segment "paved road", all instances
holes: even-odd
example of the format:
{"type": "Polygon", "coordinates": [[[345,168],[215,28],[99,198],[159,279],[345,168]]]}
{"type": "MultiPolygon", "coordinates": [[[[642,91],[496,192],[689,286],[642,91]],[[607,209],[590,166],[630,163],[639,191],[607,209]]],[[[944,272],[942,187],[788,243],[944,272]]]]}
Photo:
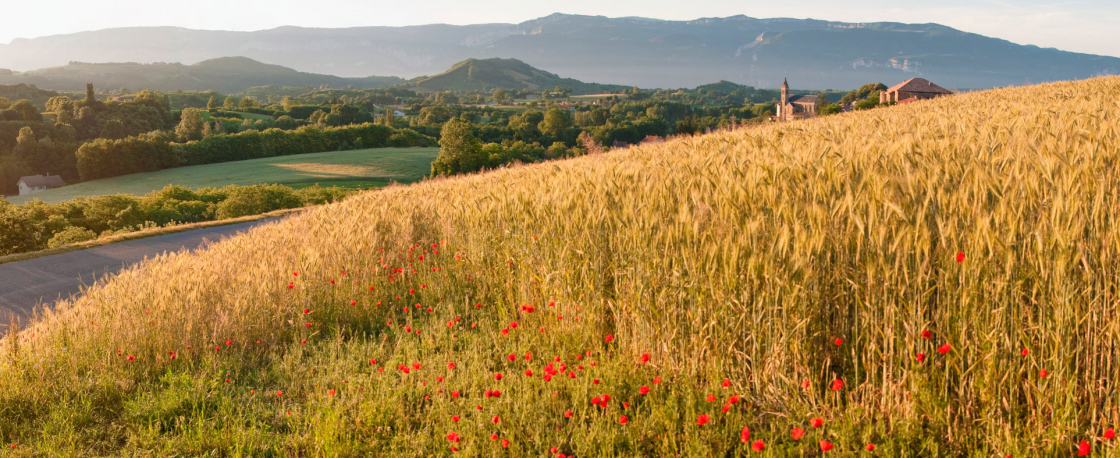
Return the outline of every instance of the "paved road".
{"type": "Polygon", "coordinates": [[[166,252],[176,252],[185,248],[195,250],[206,241],[215,241],[279,219],[275,218],[244,223],[213,227],[123,242],[77,251],[48,256],[0,265],[0,330],[7,329],[11,312],[26,319],[33,308],[41,304],[48,305],[59,299],[79,294],[82,286],[92,284],[98,279],[144,260],[166,252]]]}

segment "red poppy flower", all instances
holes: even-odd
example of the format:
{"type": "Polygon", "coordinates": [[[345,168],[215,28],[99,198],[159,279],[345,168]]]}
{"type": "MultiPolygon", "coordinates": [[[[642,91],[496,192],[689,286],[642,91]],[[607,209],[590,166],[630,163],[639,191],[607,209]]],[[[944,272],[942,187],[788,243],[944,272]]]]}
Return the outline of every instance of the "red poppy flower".
{"type": "Polygon", "coordinates": [[[838,346],[842,345],[844,341],[840,338],[836,338],[834,341],[834,344],[838,346]]]}
{"type": "MultiPolygon", "coordinates": [[[[328,395],[330,396],[334,396],[336,392],[334,389],[329,389],[328,391],[328,395]]],[[[228,382],[228,379],[227,380],[228,382]]]]}
{"type": "Polygon", "coordinates": [[[875,447],[876,446],[872,443],[870,443],[864,448],[869,451],[874,451],[875,447]]]}
{"type": "Polygon", "coordinates": [[[277,397],[281,397],[283,395],[283,391],[278,391],[276,394],[277,397]]]}
{"type": "Polygon", "coordinates": [[[458,390],[454,390],[453,392],[452,390],[452,396],[453,398],[457,398],[461,395],[460,394],[458,390]]]}
{"type": "Polygon", "coordinates": [[[1048,372],[1046,369],[1042,369],[1040,372],[1040,378],[1045,378],[1048,376],[1048,372]]]}
{"type": "Polygon", "coordinates": [[[740,438],[742,443],[747,444],[745,443],[749,443],[750,437],[750,432],[749,427],[745,426],[744,427],[741,432],[740,438]]]}
{"type": "Polygon", "coordinates": [[[951,349],[952,348],[950,344],[945,344],[940,347],[936,350],[941,354],[945,354],[948,353],[951,349]]]}
{"type": "Polygon", "coordinates": [[[492,423],[496,424],[500,423],[500,417],[496,415],[492,418],[492,423]]]}
{"type": "Polygon", "coordinates": [[[814,428],[818,428],[822,426],[823,424],[823,419],[818,417],[816,418],[812,418],[810,421],[810,425],[814,428]]]}
{"type": "Polygon", "coordinates": [[[604,340],[605,340],[606,343],[609,343],[613,341],[614,337],[613,335],[607,335],[604,340]]]}
{"type": "Polygon", "coordinates": [[[1023,348],[1021,352],[1021,356],[1026,356],[1030,353],[1029,352],[1027,348],[1023,348]]]}
{"type": "Polygon", "coordinates": [[[740,399],[737,395],[733,395],[729,398],[728,403],[733,405],[734,404],[738,403],[740,400],[740,399]]]}
{"type": "Polygon", "coordinates": [[[509,440],[507,439],[502,439],[501,442],[501,446],[504,448],[508,448],[509,446],[509,440]]]}
{"type": "Polygon", "coordinates": [[[310,312],[311,311],[307,308],[306,307],[303,311],[304,314],[309,314],[310,312]]]}
{"type": "Polygon", "coordinates": [[[1086,456],[1090,454],[1091,448],[1090,443],[1084,440],[1081,440],[1078,449],[1078,456],[1086,456]]]}
{"type": "Polygon", "coordinates": [[[802,382],[801,387],[803,389],[808,389],[810,386],[810,382],[807,380],[802,382]]]}
{"type": "Polygon", "coordinates": [[[830,450],[834,447],[830,442],[823,440],[819,440],[819,445],[822,452],[826,452],[830,450]]]}
{"type": "Polygon", "coordinates": [[[492,434],[490,438],[492,439],[490,440],[496,441],[498,439],[498,435],[496,434],[492,434]]]}
{"type": "Polygon", "coordinates": [[[573,414],[574,413],[570,410],[566,410],[564,415],[566,419],[567,418],[571,418],[573,414]]]}
{"type": "Polygon", "coordinates": [[[965,255],[962,250],[961,252],[958,252],[956,256],[956,261],[959,263],[963,262],[965,258],[965,255]]]}
{"type": "Polygon", "coordinates": [[[525,373],[526,376],[530,376],[530,378],[533,374],[532,370],[526,370],[525,373]]]}
{"type": "Polygon", "coordinates": [[[600,397],[596,396],[591,399],[591,403],[594,405],[599,405],[602,401],[600,397]]]}
{"type": "Polygon", "coordinates": [[[932,336],[932,332],[927,329],[925,330],[923,330],[921,334],[922,338],[926,339],[930,339],[932,336]]]}
{"type": "Polygon", "coordinates": [[[706,402],[712,402],[716,400],[715,396],[709,393],[705,399],[706,402]]]}
{"type": "Polygon", "coordinates": [[[503,377],[501,373],[497,373],[494,375],[494,379],[498,381],[500,381],[502,378],[503,377]]]}
{"type": "Polygon", "coordinates": [[[1115,438],[1115,433],[1113,429],[1114,428],[1109,428],[1104,432],[1103,437],[1105,439],[1110,440],[1115,438]]]}
{"type": "Polygon", "coordinates": [[[704,425],[710,421],[710,417],[706,414],[702,414],[698,416],[696,421],[697,425],[704,425]]]}
{"type": "Polygon", "coordinates": [[[641,363],[648,363],[649,359],[650,361],[650,355],[647,353],[645,353],[641,355],[641,363]]]}
{"type": "Polygon", "coordinates": [[[794,427],[791,431],[791,435],[794,440],[799,440],[803,436],[804,432],[801,428],[794,427]]]}
{"type": "Polygon", "coordinates": [[[755,452],[763,451],[765,448],[764,442],[761,440],[756,440],[751,446],[752,451],[757,451],[755,452]]]}
{"type": "Polygon", "coordinates": [[[724,404],[724,405],[721,409],[721,413],[725,413],[729,411],[731,407],[731,405],[729,404],[724,404]]]}
{"type": "Polygon", "coordinates": [[[129,355],[127,359],[129,360],[127,361],[133,361],[135,360],[135,356],[131,355],[129,355]]]}
{"type": "Polygon", "coordinates": [[[628,417],[624,415],[622,416],[620,416],[619,421],[620,424],[627,424],[629,421],[628,417]]]}
{"type": "Polygon", "coordinates": [[[653,380],[653,383],[656,384],[660,384],[662,380],[660,376],[656,376],[653,380]]]}
{"type": "Polygon", "coordinates": [[[838,391],[842,389],[844,384],[842,380],[836,379],[832,381],[831,386],[832,391],[838,391]]]}
{"type": "Polygon", "coordinates": [[[722,387],[726,388],[731,386],[731,381],[728,379],[724,379],[721,384],[722,386],[722,387]]]}
{"type": "Polygon", "coordinates": [[[650,391],[649,387],[644,385],[639,388],[639,392],[641,395],[645,395],[649,393],[650,391]]]}

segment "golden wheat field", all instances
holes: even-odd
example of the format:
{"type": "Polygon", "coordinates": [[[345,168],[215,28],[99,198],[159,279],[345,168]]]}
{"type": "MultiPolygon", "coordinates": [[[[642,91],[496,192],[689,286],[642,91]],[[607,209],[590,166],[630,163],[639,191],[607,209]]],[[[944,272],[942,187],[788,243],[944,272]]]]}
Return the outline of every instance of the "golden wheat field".
{"type": "Polygon", "coordinates": [[[486,456],[501,457],[914,456],[1120,456],[1111,428],[1120,427],[1120,291],[1120,76],[974,93],[803,122],[693,137],[617,152],[367,192],[218,244],[197,255],[171,255],[150,261],[43,315],[0,344],[0,456],[486,456]]]}

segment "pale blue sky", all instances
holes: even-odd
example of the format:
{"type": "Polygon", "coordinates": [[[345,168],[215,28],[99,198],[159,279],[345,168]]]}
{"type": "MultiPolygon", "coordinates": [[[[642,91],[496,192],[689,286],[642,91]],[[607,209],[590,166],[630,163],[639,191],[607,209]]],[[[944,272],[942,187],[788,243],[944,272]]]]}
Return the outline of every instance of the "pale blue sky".
{"type": "Polygon", "coordinates": [[[495,22],[515,23],[557,12],[617,17],[634,16],[680,20],[743,14],[758,18],[779,17],[808,18],[853,22],[893,21],[914,23],[935,22],[968,31],[1025,44],[1120,57],[1120,0],[861,0],[857,1],[835,0],[764,1],[746,0],[570,0],[543,2],[528,0],[499,0],[482,2],[458,0],[385,1],[327,0],[45,0],[28,1],[0,0],[0,9],[6,18],[0,28],[0,44],[16,39],[114,27],[170,25],[199,29],[238,30],[262,30],[284,25],[312,27],[396,26],[437,23],[464,24],[495,22]]]}

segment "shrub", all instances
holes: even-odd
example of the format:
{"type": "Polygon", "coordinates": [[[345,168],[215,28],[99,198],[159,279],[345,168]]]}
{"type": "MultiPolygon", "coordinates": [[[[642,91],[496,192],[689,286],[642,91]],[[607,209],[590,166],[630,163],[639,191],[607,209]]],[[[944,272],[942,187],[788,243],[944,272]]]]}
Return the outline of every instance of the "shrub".
{"type": "Polygon", "coordinates": [[[55,248],[66,245],[96,239],[97,235],[92,231],[82,227],[74,226],[70,226],[62,231],[55,234],[48,242],[48,247],[55,248]]]}
{"type": "Polygon", "coordinates": [[[257,185],[255,186],[236,187],[229,192],[228,197],[218,205],[216,215],[218,219],[227,219],[243,216],[259,214],[281,209],[296,208],[304,204],[291,188],[280,185],[257,185]]]}

